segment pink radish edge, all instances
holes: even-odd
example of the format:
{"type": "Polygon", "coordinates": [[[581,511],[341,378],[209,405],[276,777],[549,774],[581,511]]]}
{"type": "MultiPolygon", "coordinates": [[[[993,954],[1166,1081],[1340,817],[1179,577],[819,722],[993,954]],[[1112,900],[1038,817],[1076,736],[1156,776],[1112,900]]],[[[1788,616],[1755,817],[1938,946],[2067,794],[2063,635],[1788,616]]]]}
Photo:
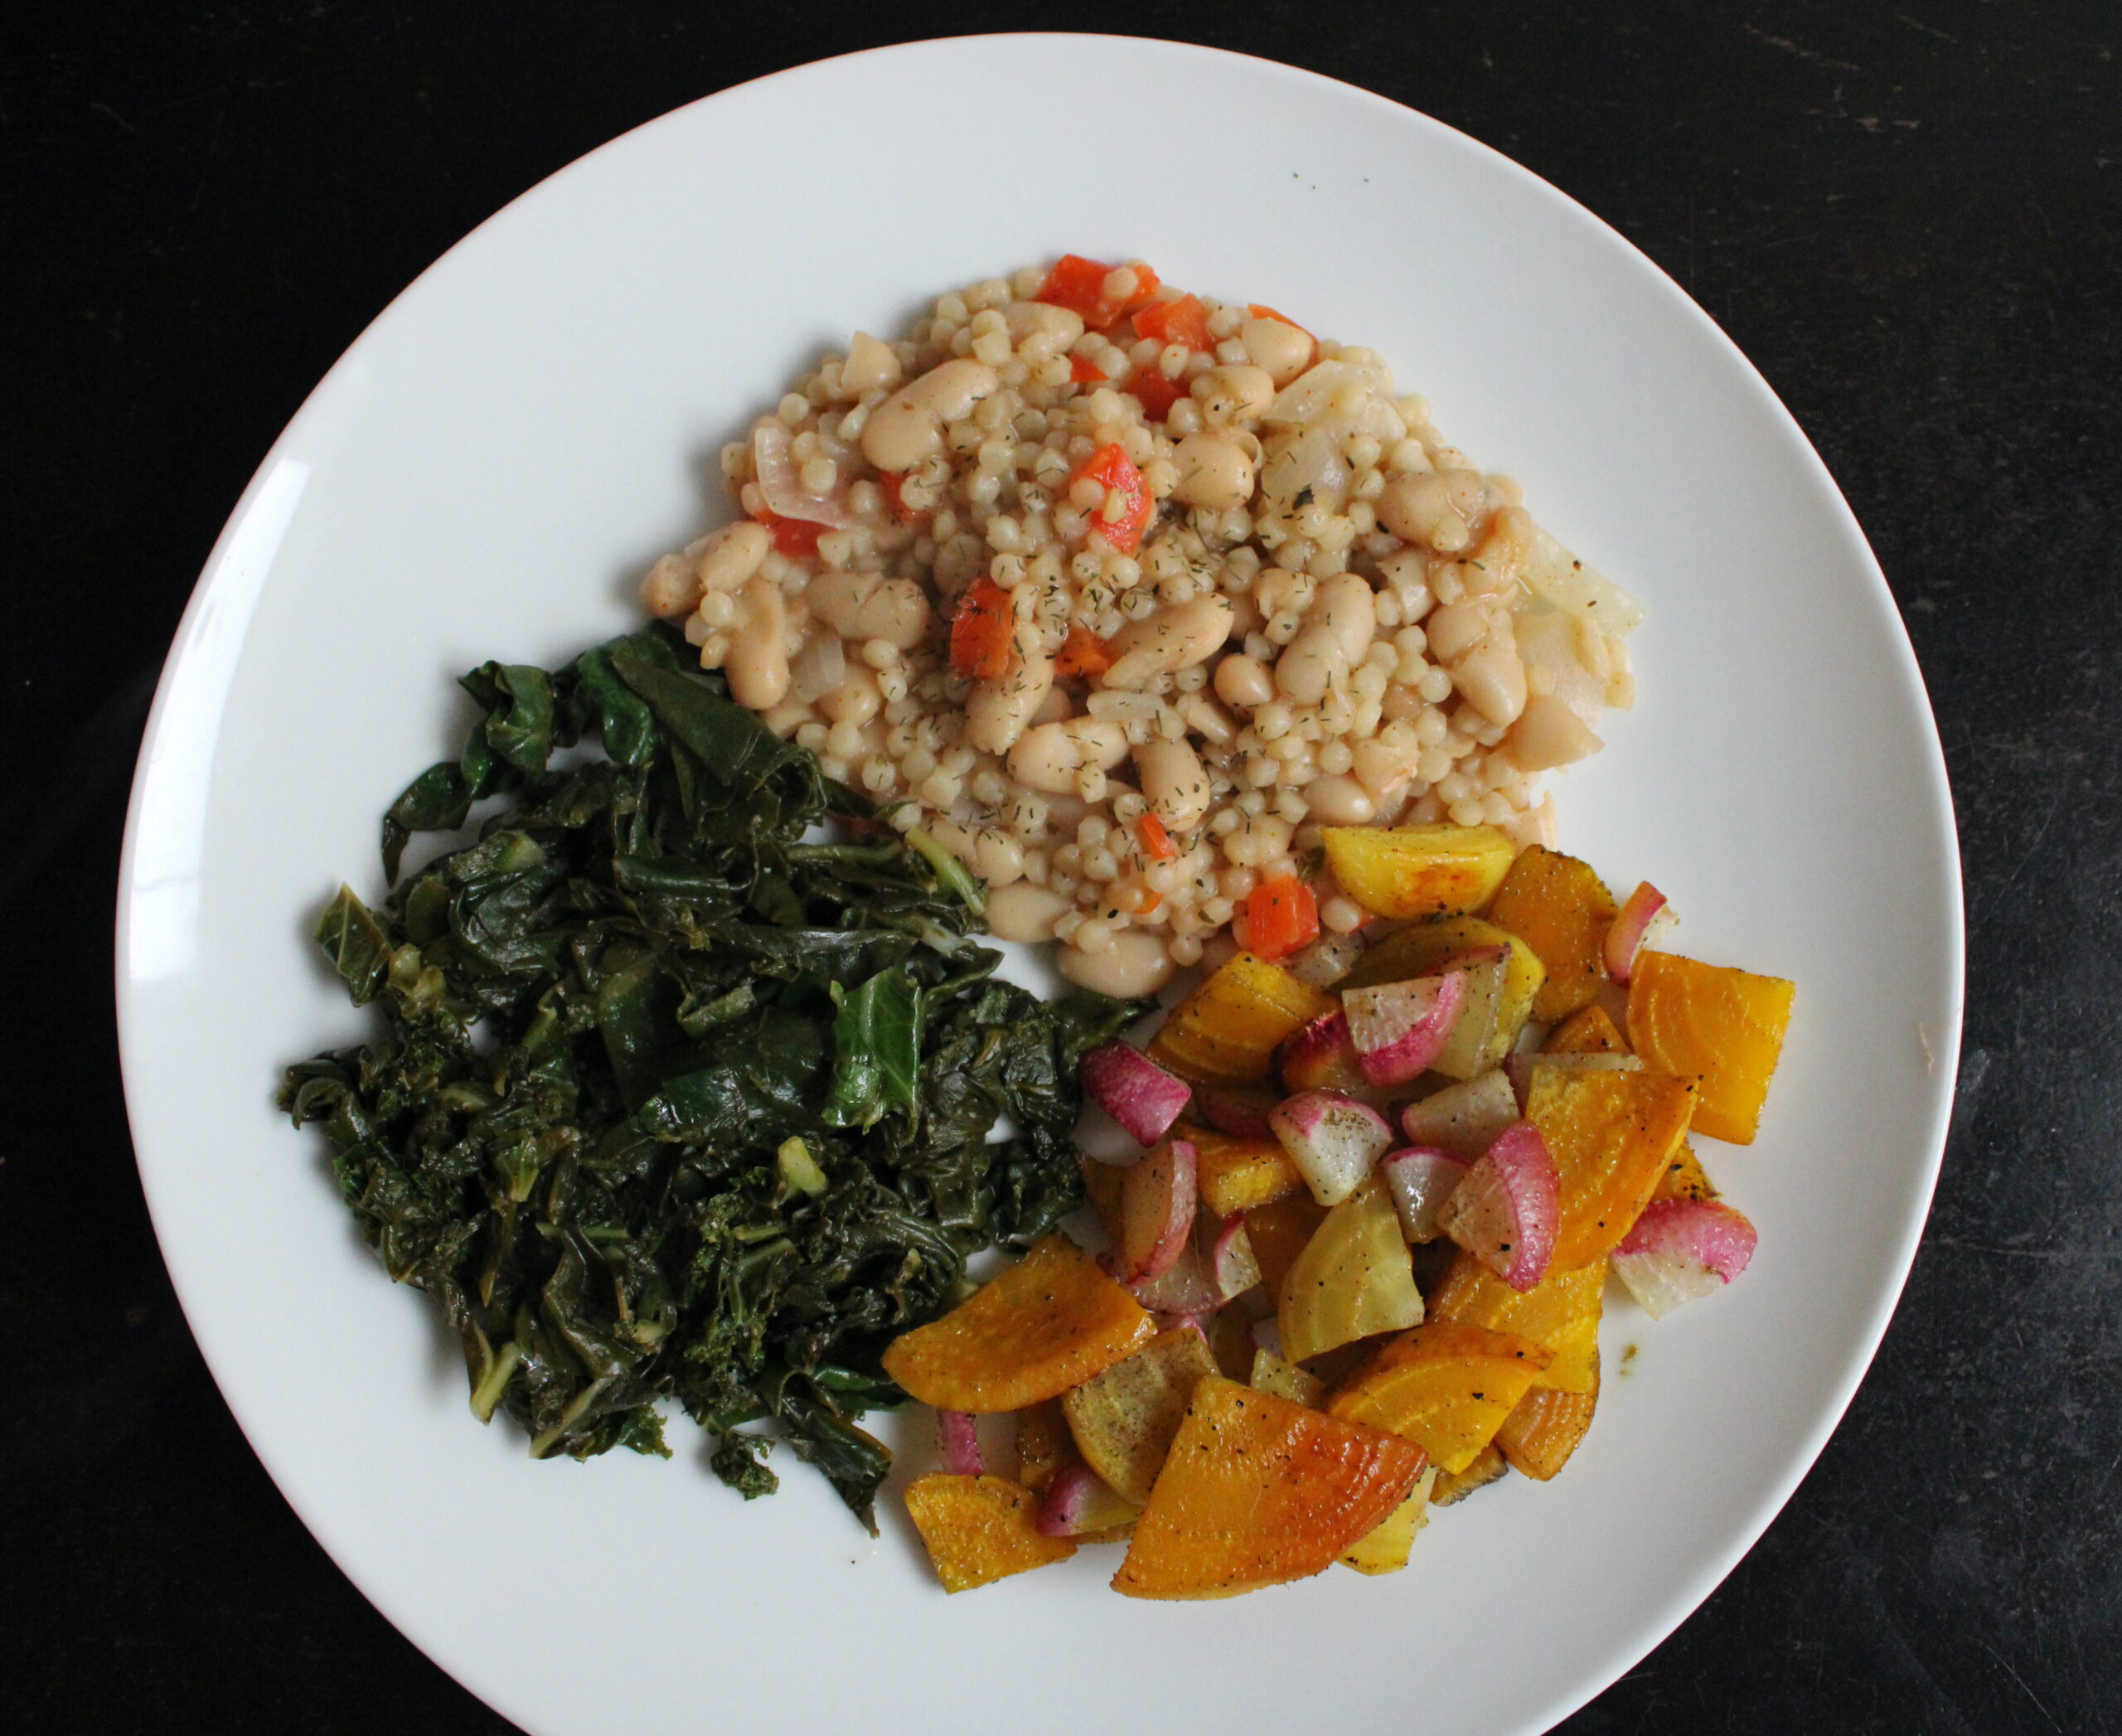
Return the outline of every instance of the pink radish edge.
{"type": "Polygon", "coordinates": [[[1450,1199],[1473,1167],[1466,1159],[1436,1147],[1410,1147],[1389,1154],[1380,1161],[1380,1171],[1401,1220],[1403,1233],[1410,1242],[1430,1241],[1439,1233],[1439,1218],[1450,1199]]]}
{"type": "Polygon", "coordinates": [[[1658,1319],[1674,1307],[1726,1286],[1746,1269],[1757,1246],[1758,1234],[1749,1220],[1735,1209],[1717,1200],[1664,1200],[1649,1205],[1614,1252],[1612,1268],[1645,1311],[1658,1319]]]}
{"type": "Polygon", "coordinates": [[[964,1411],[951,1409],[937,1410],[938,1438],[943,1469],[950,1474],[977,1477],[984,1474],[984,1461],[974,1416],[964,1411]]]}
{"type": "Polygon", "coordinates": [[[1559,1215],[1558,1178],[1553,1160],[1536,1127],[1522,1120],[1499,1134],[1446,1203],[1439,1223],[1444,1233],[1519,1292],[1530,1289],[1544,1276],[1553,1255],[1559,1215]]]}
{"type": "Polygon", "coordinates": [[[1391,1086],[1417,1078],[1431,1066],[1443,1050],[1467,999],[1468,981],[1466,972],[1454,969],[1436,975],[1347,991],[1342,997],[1350,1035],[1366,1079],[1374,1086],[1391,1086]]]}
{"type": "Polygon", "coordinates": [[[1630,981],[1636,958],[1654,934],[1668,931],[1677,921],[1664,895],[1648,881],[1640,883],[1623,905],[1607,933],[1603,947],[1603,960],[1608,975],[1616,984],[1625,985],[1630,981]]]}
{"type": "Polygon", "coordinates": [[[1079,1062],[1079,1081],[1084,1091],[1138,1142],[1149,1147],[1164,1137],[1190,1099],[1191,1088],[1126,1042],[1114,1039],[1088,1051],[1079,1062]]]}

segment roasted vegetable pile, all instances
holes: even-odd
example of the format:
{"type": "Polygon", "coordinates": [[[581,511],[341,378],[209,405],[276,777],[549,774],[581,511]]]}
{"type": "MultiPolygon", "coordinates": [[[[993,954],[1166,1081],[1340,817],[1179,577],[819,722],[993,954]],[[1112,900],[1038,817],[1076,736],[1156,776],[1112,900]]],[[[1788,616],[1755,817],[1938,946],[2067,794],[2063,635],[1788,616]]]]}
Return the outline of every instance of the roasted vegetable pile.
{"type": "Polygon", "coordinates": [[[889,1456],[856,1419],[904,1397],[880,1367],[883,1346],[954,1299],[970,1253],[1038,1237],[1081,1199],[1073,1145],[1078,1059],[1141,1009],[1090,995],[1050,1004],[993,976],[1000,955],[976,943],[981,888],[918,832],[904,838],[723,694],[719,679],[685,671],[676,637],[655,628],[589,650],[560,672],[488,663],[463,681],[482,711],[460,757],[423,773],[389,811],[382,841],[392,891],[378,910],[342,888],[317,931],[354,1001],[382,1014],[374,1040],[287,1069],[283,1107],[327,1134],[339,1187],[391,1277],[427,1290],[463,1340],[477,1414],[504,1411],[530,1432],[534,1455],[665,1450],[653,1399],[669,1394],[718,1438],[714,1468],[748,1497],[774,1488],[763,1435],[735,1430],[764,1418],[867,1521],[889,1456]],[[499,801],[474,841],[397,877],[413,833],[460,828],[487,798],[499,801]]]}

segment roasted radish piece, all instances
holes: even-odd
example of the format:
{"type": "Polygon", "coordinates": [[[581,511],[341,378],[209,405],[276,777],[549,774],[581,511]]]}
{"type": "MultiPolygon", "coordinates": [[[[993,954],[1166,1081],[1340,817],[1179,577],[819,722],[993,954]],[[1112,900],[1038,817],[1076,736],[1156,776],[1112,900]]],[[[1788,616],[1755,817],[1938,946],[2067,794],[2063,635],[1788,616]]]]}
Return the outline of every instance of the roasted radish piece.
{"type": "Polygon", "coordinates": [[[1340,1558],[1343,1564],[1366,1574],[1375,1575],[1403,1569],[1407,1566],[1417,1531],[1427,1522],[1427,1509],[1432,1489],[1440,1472],[1434,1465],[1426,1467],[1408,1496],[1392,1515],[1340,1558]]]}
{"type": "Polygon", "coordinates": [[[1423,1305],[1398,1219],[1380,1177],[1367,1176],[1354,1194],[1331,1210],[1282,1279],[1277,1317],[1284,1356],[1300,1362],[1358,1340],[1412,1326],[1423,1319],[1423,1305]]]}
{"type": "Polygon", "coordinates": [[[1440,1234],[1439,1219],[1447,1200],[1469,1173],[1472,1166],[1455,1154],[1435,1148],[1415,1147],[1393,1152],[1383,1160],[1378,1168],[1398,1215],[1405,1239],[1411,1243],[1427,1242],[1440,1234]]]}
{"type": "Polygon", "coordinates": [[[1373,1082],[1352,1039],[1350,1025],[1344,1012],[1339,1008],[1306,1024],[1277,1046],[1276,1071],[1286,1091],[1329,1090],[1349,1091],[1362,1089],[1373,1082]]]}
{"type": "Polygon", "coordinates": [[[1108,1236],[1117,1244],[1120,1237],[1122,1220],[1121,1208],[1122,1186],[1127,1168],[1101,1161],[1079,1151],[1077,1161],[1083,1181],[1085,1196],[1108,1236]]]}
{"type": "Polygon", "coordinates": [[[1788,1027],[1795,989],[1787,981],[1646,949],[1638,958],[1629,994],[1627,1016],[1630,1039],[1648,1067],[1655,1071],[1699,1080],[1700,1096],[1693,1121],[1697,1131],[1738,1144],[1751,1143],[1788,1027]]]}
{"type": "Polygon", "coordinates": [[[1088,1051],[1079,1064],[1079,1079],[1083,1090],[1138,1142],[1147,1147],[1163,1138],[1189,1101],[1192,1089],[1128,1044],[1115,1039],[1088,1051]]]}
{"type": "Polygon", "coordinates": [[[1503,1071],[1492,1070],[1445,1088],[1408,1106],[1402,1113],[1402,1127],[1412,1145],[1438,1148],[1458,1155],[1470,1163],[1480,1159],[1499,1134],[1520,1118],[1521,1111],[1516,1094],[1503,1071]]]}
{"type": "Polygon", "coordinates": [[[1365,1080],[1373,1086],[1384,1087],[1405,1083],[1430,1069],[1443,1051],[1469,995],[1466,973],[1452,969],[1438,975],[1345,991],[1343,998],[1345,1023],[1365,1080]]]}
{"type": "Polygon", "coordinates": [[[1089,1467],[1117,1493],[1138,1505],[1146,1501],[1195,1384],[1203,1377],[1217,1372],[1205,1339],[1190,1329],[1160,1332],[1136,1355],[1110,1367],[1063,1396],[1063,1408],[1078,1452],[1089,1467]]]}
{"type": "Polygon", "coordinates": [[[949,1314],[894,1340],[881,1357],[884,1370],[909,1395],[936,1407],[984,1414],[1020,1409],[1062,1394],[1131,1354],[1154,1333],[1148,1312],[1063,1236],[1049,1234],[949,1314]]]}
{"type": "Polygon", "coordinates": [[[1201,1084],[1242,1084],[1267,1079],[1277,1046],[1301,1026],[1333,1010],[1334,1001],[1277,965],[1241,952],[1218,969],[1170,1013],[1148,1046],[1150,1058],[1185,1079],[1201,1084]]]}
{"type": "Polygon", "coordinates": [[[1425,1467],[1422,1451],[1408,1443],[1211,1375],[1201,1380],[1112,1584],[1125,1595],[1155,1598],[1205,1598],[1225,1597],[1322,1572],[1401,1506],[1425,1467]]]}
{"type": "Polygon", "coordinates": [[[1122,1282],[1136,1285],[1161,1277],[1177,1260],[1194,1224],[1198,1201],[1196,1148],[1187,1139],[1166,1140],[1122,1173],[1120,1204],[1120,1229],[1116,1252],[1122,1282]]]}
{"type": "Polygon", "coordinates": [[[976,1420],[969,1412],[941,1409],[937,1412],[940,1454],[944,1471],[952,1474],[979,1477],[985,1470],[976,1420]]]}
{"type": "Polygon", "coordinates": [[[1207,1316],[1220,1307],[1223,1300],[1207,1259],[1191,1239],[1184,1245],[1172,1264],[1158,1276],[1127,1287],[1143,1307],[1165,1319],[1207,1316]]]}
{"type": "Polygon", "coordinates": [[[908,1486],[904,1500],[947,1593],[963,1591],[1073,1556],[1076,1545],[1064,1538],[1044,1535],[1038,1528],[1039,1498],[1010,1481],[994,1477],[933,1473],[918,1478],[908,1486]]]}
{"type": "Polygon", "coordinates": [[[1350,1196],[1392,1142],[1392,1130],[1383,1116],[1367,1104],[1337,1093],[1309,1090],[1284,1101],[1270,1117],[1275,1132],[1319,1204],[1330,1207],[1350,1196]]]}
{"type": "Polygon", "coordinates": [[[1256,1133],[1230,1134],[1189,1126],[1185,1135],[1195,1147],[1198,1189],[1201,1201],[1215,1216],[1227,1217],[1305,1190],[1305,1179],[1274,1132],[1267,1113],[1256,1133]]]}
{"type": "Polygon", "coordinates": [[[1359,904],[1377,915],[1398,919],[1423,919],[1477,910],[1488,904],[1507,873],[1517,849],[1512,840],[1495,827],[1434,824],[1383,830],[1367,827],[1324,828],[1322,838],[1328,861],[1343,890],[1359,904]]]}
{"type": "Polygon", "coordinates": [[[1221,1301],[1229,1301],[1260,1284],[1262,1273],[1243,1214],[1234,1214],[1220,1220],[1211,1220],[1204,1225],[1208,1267],[1221,1301]]]}
{"type": "Polygon", "coordinates": [[[1282,961],[1285,968],[1309,986],[1321,990],[1330,989],[1345,977],[1364,951],[1364,942],[1360,934],[1328,933],[1300,952],[1282,961]]]}
{"type": "Polygon", "coordinates": [[[1646,1205],[1686,1133],[1694,1107],[1694,1083],[1650,1072],[1578,1072],[1536,1065],[1526,1107],[1527,1118],[1539,1129],[1555,1165],[1559,1186],[1561,1222],[1553,1257],[1555,1270],[1571,1270],[1612,1252],[1646,1205]]]}
{"type": "Polygon", "coordinates": [[[1558,1214],[1556,1168],[1537,1127],[1523,1121],[1505,1130],[1451,1195],[1440,1215],[1439,1226],[1446,1234],[1519,1291],[1530,1290],[1547,1272],[1554,1247],[1558,1214]]]}
{"type": "Polygon", "coordinates": [[[1603,960],[1606,973],[1616,984],[1629,985],[1638,954],[1644,948],[1661,942],[1677,925],[1677,918],[1663,895],[1647,881],[1638,884],[1610,926],[1603,944],[1603,960]]]}
{"type": "Polygon", "coordinates": [[[1505,1053],[1529,1017],[1544,980],[1544,968],[1534,951],[1523,940],[1493,922],[1470,915],[1409,924],[1397,929],[1371,947],[1340,987],[1344,994],[1353,989],[1438,973],[1470,956],[1500,948],[1507,967],[1499,997],[1498,1021],[1509,1035],[1495,1053],[1505,1053]]]}
{"type": "Polygon", "coordinates": [[[1280,1092],[1265,1085],[1219,1085],[1203,1087],[1195,1091],[1191,1106],[1193,1116],[1208,1127],[1232,1137],[1273,1138],[1267,1117],[1281,1097],[1280,1092]]]}
{"type": "Polygon", "coordinates": [[[1104,1482],[1087,1464],[1078,1459],[1057,1473],[1042,1501],[1036,1527],[1044,1536],[1068,1539],[1079,1544],[1124,1540],[1141,1513],[1140,1504],[1129,1501],[1104,1482]]]}
{"type": "Polygon", "coordinates": [[[1513,1468],[1538,1481],[1552,1480],[1574,1452],[1590,1425],[1598,1398],[1596,1365],[1592,1389],[1584,1392],[1566,1392],[1549,1387],[1536,1387],[1525,1394],[1498,1430],[1495,1443],[1513,1468]]]}
{"type": "Polygon", "coordinates": [[[1470,1464],[1543,1369],[1548,1359],[1545,1350],[1520,1337],[1454,1322],[1434,1322],[1402,1334],[1377,1350],[1335,1391],[1329,1400],[1329,1414],[1387,1431],[1419,1443],[1440,1467],[1456,1473],[1470,1464]]]}
{"type": "Polygon", "coordinates": [[[1654,1202],[1647,1207],[1612,1255],[1613,1268],[1637,1303],[1654,1318],[1661,1318],[1674,1307],[1723,1287],[1747,1268],[1756,1244],[1756,1232],[1746,1216],[1718,1201],[1672,1200],[1654,1202]]]}
{"type": "Polygon", "coordinates": [[[1078,1457],[1059,1399],[1048,1399],[1016,1413],[1018,1483],[1034,1492],[1042,1492],[1063,1467],[1078,1457]]]}
{"type": "Polygon", "coordinates": [[[1490,919],[1529,944],[1544,966],[1545,979],[1535,1000],[1532,1016],[1543,1024],[1553,1024],[1594,1002],[1606,977],[1602,949],[1618,914],[1611,895],[1587,864],[1535,844],[1519,853],[1499,890],[1490,911],[1490,919]]]}
{"type": "Polygon", "coordinates": [[[1568,1272],[1553,1272],[1527,1292],[1514,1290],[1470,1255],[1461,1252],[1427,1298],[1430,1320],[1452,1321],[1509,1333],[1541,1345],[1552,1357],[1538,1384],[1573,1391],[1591,1391],[1596,1384],[1599,1335],[1607,1268],[1603,1259],[1568,1272]]]}

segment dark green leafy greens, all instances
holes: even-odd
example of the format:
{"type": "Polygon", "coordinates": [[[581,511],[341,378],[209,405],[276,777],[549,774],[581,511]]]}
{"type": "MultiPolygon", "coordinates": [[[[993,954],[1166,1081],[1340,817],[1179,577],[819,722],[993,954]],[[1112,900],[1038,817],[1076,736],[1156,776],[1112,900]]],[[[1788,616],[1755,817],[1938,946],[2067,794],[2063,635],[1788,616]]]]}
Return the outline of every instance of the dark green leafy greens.
{"type": "Polygon", "coordinates": [[[288,1068],[282,1105],[327,1134],[340,1189],[391,1277],[428,1291],[463,1342],[476,1414],[505,1411],[530,1432],[534,1455],[666,1451],[653,1400],[670,1394],[716,1437],[712,1467],[749,1498],[775,1488],[758,1420],[822,1472],[866,1524],[889,1456],[857,1421],[903,1399],[878,1360],[893,1336],[942,1312],[975,1250],[1040,1234],[1080,1198],[1072,1147],[1077,1060],[1141,1009],[1090,996],[1049,1003],[993,976],[1000,955],[976,943],[980,885],[918,834],[908,842],[681,660],[675,638],[656,628],[592,649],[559,672],[488,662],[463,681],[482,711],[458,759],[423,773],[389,809],[381,845],[392,890],[380,910],[342,888],[316,933],[355,1002],[382,1009],[375,1040],[288,1068]],[[411,835],[462,827],[489,798],[500,801],[473,842],[397,877],[411,835]],[[839,841],[805,841],[831,815],[848,822],[839,841]],[[604,751],[555,756],[593,738],[604,751]]]}

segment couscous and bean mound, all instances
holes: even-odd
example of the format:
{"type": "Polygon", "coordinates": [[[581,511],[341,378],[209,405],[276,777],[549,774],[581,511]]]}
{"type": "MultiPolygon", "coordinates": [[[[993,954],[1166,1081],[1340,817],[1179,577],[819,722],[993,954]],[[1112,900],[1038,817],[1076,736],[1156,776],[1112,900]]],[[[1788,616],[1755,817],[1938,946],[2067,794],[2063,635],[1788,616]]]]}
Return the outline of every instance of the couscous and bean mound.
{"type": "Polygon", "coordinates": [[[1299,874],[1328,827],[1441,823],[1497,827],[1518,844],[1555,841],[1539,774],[1595,751],[1604,712],[1633,703],[1626,640],[1642,610],[1537,525],[1513,484],[1447,443],[1373,351],[1319,338],[1277,310],[1176,293],[1140,261],[1113,267],[1072,256],[947,294],[899,342],[856,332],[723,453],[723,474],[743,516],[652,566],[642,596],[773,730],[950,851],[988,884],[988,924],[1001,938],[1058,942],[1063,975],[1117,996],[1153,992],[1232,929],[1254,954],[1278,958],[1367,920],[1331,873],[1299,874]]]}

